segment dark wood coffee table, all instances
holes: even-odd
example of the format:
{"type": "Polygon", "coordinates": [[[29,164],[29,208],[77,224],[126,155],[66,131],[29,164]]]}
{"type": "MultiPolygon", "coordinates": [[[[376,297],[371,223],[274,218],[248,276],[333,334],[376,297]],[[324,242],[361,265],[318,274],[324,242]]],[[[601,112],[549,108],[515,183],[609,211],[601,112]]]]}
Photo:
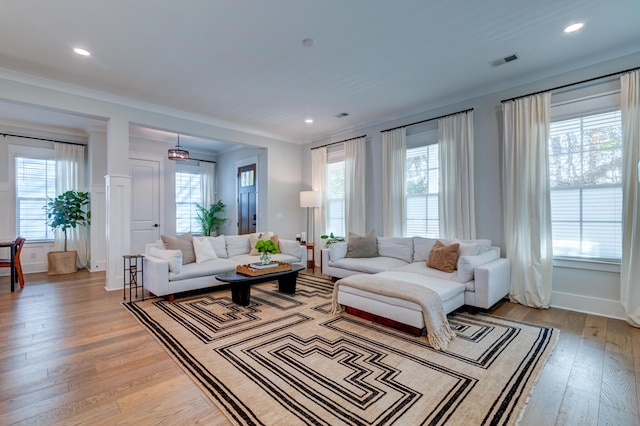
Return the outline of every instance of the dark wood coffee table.
{"type": "Polygon", "coordinates": [[[231,287],[232,297],[233,302],[242,306],[247,306],[250,302],[250,289],[251,285],[270,281],[278,280],[278,291],[289,294],[295,294],[296,282],[298,272],[305,269],[304,265],[294,263],[291,270],[266,274],[255,276],[250,276],[241,274],[235,271],[216,275],[215,277],[217,280],[230,283],[231,287]]]}

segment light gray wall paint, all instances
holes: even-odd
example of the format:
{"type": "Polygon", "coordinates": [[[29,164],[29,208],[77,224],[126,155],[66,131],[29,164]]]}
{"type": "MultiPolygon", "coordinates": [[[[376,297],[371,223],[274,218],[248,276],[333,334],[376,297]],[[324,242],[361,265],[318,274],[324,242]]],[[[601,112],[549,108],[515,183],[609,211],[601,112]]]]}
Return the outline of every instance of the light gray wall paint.
{"type": "MultiPolygon", "coordinates": [[[[309,184],[311,180],[310,148],[366,134],[367,138],[367,188],[367,207],[366,230],[374,229],[379,236],[382,232],[382,143],[381,130],[398,126],[471,108],[474,108],[475,176],[475,193],[477,237],[490,239],[504,250],[501,160],[502,126],[501,100],[580,81],[635,67],[640,66],[640,54],[634,54],[571,72],[554,76],[522,86],[489,94],[462,102],[437,108],[384,123],[355,129],[309,144],[303,152],[303,183],[309,184]]],[[[620,296],[619,273],[577,269],[555,266],[554,273],[552,305],[557,301],[567,308],[594,312],[609,316],[619,317],[621,313],[619,304],[620,296]],[[596,303],[589,305],[582,302],[593,299],[607,302],[601,311],[597,312],[596,303]]],[[[411,127],[408,132],[418,130],[411,127]]]]}

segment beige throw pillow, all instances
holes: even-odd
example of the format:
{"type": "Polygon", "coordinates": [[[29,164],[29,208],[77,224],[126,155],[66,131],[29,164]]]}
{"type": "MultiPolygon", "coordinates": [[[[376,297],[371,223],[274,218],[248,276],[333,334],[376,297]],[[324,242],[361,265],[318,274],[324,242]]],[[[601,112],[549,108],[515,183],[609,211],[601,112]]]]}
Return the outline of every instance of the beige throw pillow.
{"type": "Polygon", "coordinates": [[[351,233],[349,233],[347,254],[346,255],[347,258],[364,258],[377,257],[378,255],[377,240],[373,229],[369,232],[362,236],[351,233]]]}
{"type": "Polygon", "coordinates": [[[182,251],[183,257],[182,262],[183,266],[185,264],[194,263],[196,260],[195,254],[192,242],[193,238],[191,233],[186,233],[175,237],[171,237],[163,235],[162,234],[161,238],[166,248],[172,250],[178,250],[182,251]]]}
{"type": "Polygon", "coordinates": [[[433,246],[429,254],[427,261],[427,266],[436,269],[446,272],[452,272],[456,269],[458,257],[459,243],[456,243],[445,246],[439,239],[433,246]]]}
{"type": "Polygon", "coordinates": [[[277,235],[272,232],[266,232],[264,233],[258,233],[250,234],[249,239],[250,237],[250,242],[251,250],[249,254],[253,256],[260,254],[256,248],[257,241],[262,240],[267,240],[271,239],[275,244],[278,248],[276,253],[280,253],[279,244],[279,240],[277,235]]]}

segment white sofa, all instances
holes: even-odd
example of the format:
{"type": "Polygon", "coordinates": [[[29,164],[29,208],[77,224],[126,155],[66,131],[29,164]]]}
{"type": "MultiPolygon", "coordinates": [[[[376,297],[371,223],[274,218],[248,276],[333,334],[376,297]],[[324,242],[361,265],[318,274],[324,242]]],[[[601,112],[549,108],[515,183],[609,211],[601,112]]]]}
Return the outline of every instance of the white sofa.
{"type": "MultiPolygon", "coordinates": [[[[175,294],[188,291],[219,286],[227,283],[216,280],[215,275],[236,270],[236,265],[259,262],[260,257],[257,255],[251,256],[250,235],[238,235],[211,237],[199,237],[195,236],[192,238],[207,238],[215,252],[216,259],[185,264],[177,268],[173,263],[176,259],[171,257],[172,250],[167,250],[162,240],[152,244],[147,244],[143,261],[144,271],[144,286],[148,291],[157,296],[168,296],[171,300],[175,294]]],[[[295,240],[287,240],[279,239],[280,253],[272,255],[272,260],[306,264],[307,250],[295,240]]]]}
{"type": "MultiPolygon", "coordinates": [[[[426,260],[436,239],[416,237],[411,238],[377,237],[378,256],[366,258],[346,258],[348,243],[334,243],[321,251],[321,261],[322,273],[336,279],[358,274],[375,274],[380,277],[423,285],[437,292],[442,299],[445,312],[449,313],[464,305],[474,308],[488,309],[509,293],[510,281],[510,261],[500,257],[500,248],[491,246],[491,240],[464,241],[461,247],[461,255],[458,260],[458,269],[450,273],[427,267],[426,260]],[[475,252],[462,253],[463,244],[466,250],[472,250],[475,245],[475,252]]],[[[417,304],[371,293],[341,284],[338,290],[338,302],[343,305],[421,329],[424,323],[421,309],[417,304]]],[[[439,239],[445,244],[450,244],[453,240],[439,239]]]]}

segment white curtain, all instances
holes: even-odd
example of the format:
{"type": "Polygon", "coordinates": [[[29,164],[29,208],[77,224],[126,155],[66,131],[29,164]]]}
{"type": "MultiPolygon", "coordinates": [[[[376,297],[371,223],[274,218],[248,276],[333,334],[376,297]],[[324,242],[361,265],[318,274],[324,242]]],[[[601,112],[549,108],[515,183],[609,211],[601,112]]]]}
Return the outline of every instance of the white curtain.
{"type": "Polygon", "coordinates": [[[312,190],[322,192],[322,206],[319,208],[313,208],[314,214],[315,231],[313,237],[313,241],[317,243],[315,252],[314,265],[319,265],[321,242],[320,236],[326,233],[326,217],[325,213],[326,201],[326,180],[327,154],[326,147],[311,150],[312,172],[312,190]]]}
{"type": "Polygon", "coordinates": [[[476,239],[475,218],[474,187],[474,153],[473,112],[466,112],[445,117],[438,120],[438,136],[440,163],[439,191],[440,193],[439,212],[440,236],[446,238],[476,239]]]}
{"type": "Polygon", "coordinates": [[[211,205],[215,203],[215,163],[200,161],[199,166],[201,181],[201,192],[202,206],[208,209],[211,205]]]}
{"type": "Polygon", "coordinates": [[[621,268],[621,302],[624,307],[627,323],[640,328],[640,187],[639,183],[640,177],[639,163],[640,159],[640,70],[621,75],[621,108],[623,151],[623,173],[622,186],[623,196],[622,229],[623,238],[621,268]]]}
{"type": "MultiPolygon", "coordinates": [[[[54,149],[56,168],[56,196],[70,190],[81,192],[86,191],[85,176],[85,169],[84,146],[62,143],[54,143],[54,149]]],[[[77,267],[83,268],[88,266],[89,248],[87,235],[88,231],[87,227],[78,227],[67,230],[67,251],[77,250],[77,267]]],[[[64,249],[64,232],[56,230],[54,245],[55,250],[59,251],[64,249]]]]}
{"type": "Polygon", "coordinates": [[[401,128],[382,133],[382,169],[383,191],[383,236],[396,236],[400,237],[405,235],[405,184],[406,178],[405,174],[406,152],[406,128],[401,128]]]}
{"type": "Polygon", "coordinates": [[[506,255],[511,261],[511,281],[510,300],[530,307],[548,308],[551,298],[553,253],[552,249],[551,218],[548,163],[548,143],[550,120],[550,93],[549,92],[503,103],[503,176],[505,237],[506,255]]]}
{"type": "Polygon", "coordinates": [[[345,227],[346,225],[345,235],[349,235],[349,231],[359,235],[365,234],[365,219],[366,215],[365,196],[366,189],[365,174],[366,150],[366,137],[362,137],[344,142],[345,164],[345,227]]]}

